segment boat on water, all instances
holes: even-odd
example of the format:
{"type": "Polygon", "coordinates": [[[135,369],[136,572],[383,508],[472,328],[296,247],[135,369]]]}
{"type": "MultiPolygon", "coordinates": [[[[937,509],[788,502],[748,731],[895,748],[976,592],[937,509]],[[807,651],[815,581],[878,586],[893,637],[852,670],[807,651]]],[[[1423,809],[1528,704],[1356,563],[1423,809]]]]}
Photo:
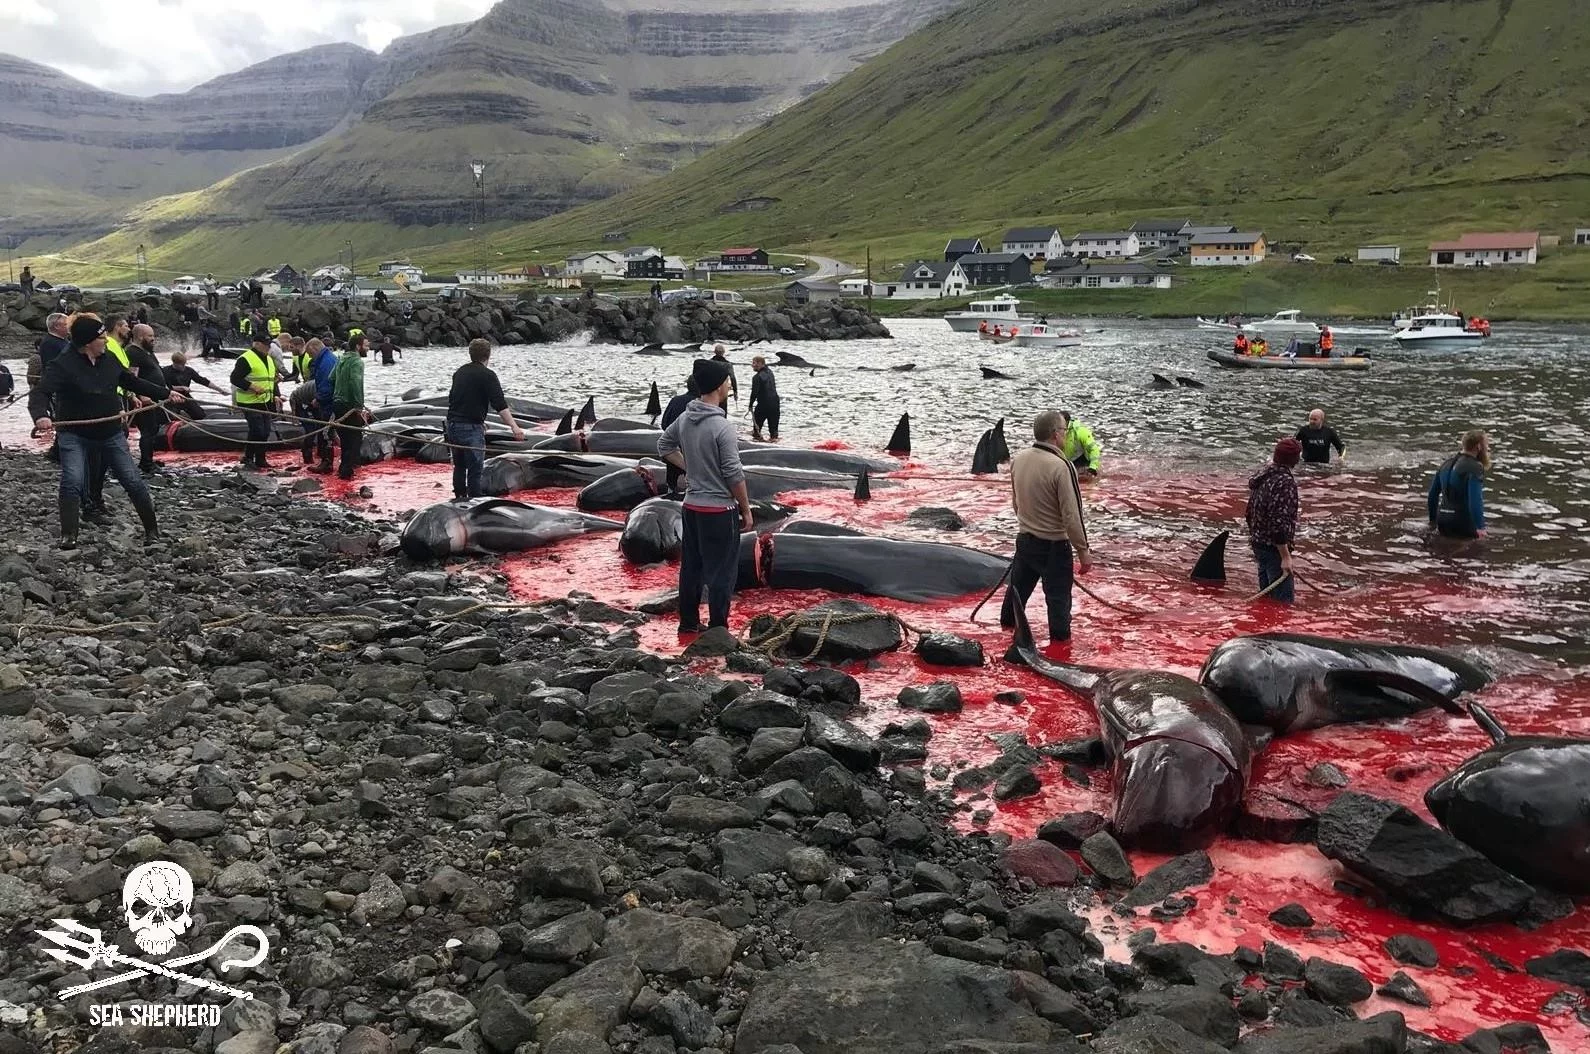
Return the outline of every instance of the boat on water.
{"type": "Polygon", "coordinates": [[[1319,324],[1303,318],[1301,309],[1286,309],[1277,312],[1269,318],[1250,321],[1234,322],[1206,319],[1200,316],[1197,321],[1200,328],[1211,329],[1234,333],[1240,329],[1246,332],[1264,334],[1267,338],[1284,337],[1306,337],[1317,336],[1322,328],[1319,324]]]}
{"type": "Polygon", "coordinates": [[[1020,299],[1007,293],[988,300],[972,301],[964,310],[946,313],[943,317],[953,331],[960,332],[977,332],[981,323],[1005,327],[1036,322],[1035,316],[1019,313],[1020,299]]]}
{"type": "Polygon", "coordinates": [[[1489,337],[1490,329],[1488,321],[1481,319],[1465,319],[1460,315],[1438,310],[1432,313],[1419,314],[1409,320],[1409,325],[1394,332],[1391,337],[1401,347],[1431,347],[1450,348],[1477,345],[1489,337]]]}
{"type": "Polygon", "coordinates": [[[1082,344],[1082,334],[1074,331],[1062,331],[1041,322],[1024,325],[1012,326],[1009,331],[999,331],[998,326],[988,330],[979,330],[980,340],[996,344],[1008,344],[1020,347],[1045,348],[1074,347],[1082,344]]]}
{"type": "Polygon", "coordinates": [[[1333,357],[1302,355],[1295,356],[1277,355],[1253,356],[1238,355],[1231,352],[1210,350],[1206,357],[1221,367],[1241,369],[1319,370],[1340,370],[1361,371],[1370,369],[1371,361],[1368,357],[1358,355],[1333,357]]]}

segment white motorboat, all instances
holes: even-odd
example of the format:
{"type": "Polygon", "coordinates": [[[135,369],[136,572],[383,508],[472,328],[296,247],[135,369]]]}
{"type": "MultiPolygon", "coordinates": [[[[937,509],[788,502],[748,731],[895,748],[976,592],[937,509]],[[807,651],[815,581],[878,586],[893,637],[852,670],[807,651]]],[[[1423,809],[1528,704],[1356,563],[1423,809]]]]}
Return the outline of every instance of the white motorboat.
{"type": "Polygon", "coordinates": [[[1412,316],[1408,326],[1393,333],[1392,338],[1402,347],[1452,347],[1467,346],[1483,342],[1488,335],[1488,327],[1482,328],[1466,324],[1462,316],[1445,312],[1439,311],[1412,316]]]}
{"type": "Polygon", "coordinates": [[[1013,326],[1010,330],[997,333],[993,331],[979,331],[980,339],[997,344],[1010,344],[1018,347],[1045,348],[1076,347],[1082,345],[1082,335],[1078,332],[1057,330],[1045,323],[1033,323],[1025,325],[1013,326]]]}
{"type": "Polygon", "coordinates": [[[1298,337],[1317,337],[1321,328],[1318,323],[1304,319],[1300,309],[1288,309],[1276,312],[1271,318],[1236,323],[1198,317],[1197,321],[1200,328],[1213,329],[1234,333],[1240,329],[1246,332],[1263,334],[1267,339],[1298,337]]]}
{"type": "Polygon", "coordinates": [[[953,331],[960,332],[977,332],[982,322],[1006,328],[1035,321],[1034,316],[1019,314],[1019,298],[1006,294],[1002,294],[990,300],[972,301],[965,310],[945,313],[944,319],[953,331]]]}

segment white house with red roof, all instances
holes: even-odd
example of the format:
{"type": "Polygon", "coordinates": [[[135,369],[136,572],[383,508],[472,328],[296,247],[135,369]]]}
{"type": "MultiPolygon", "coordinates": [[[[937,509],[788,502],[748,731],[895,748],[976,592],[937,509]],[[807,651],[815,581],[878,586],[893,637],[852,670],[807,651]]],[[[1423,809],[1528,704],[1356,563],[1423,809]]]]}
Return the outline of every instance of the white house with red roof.
{"type": "Polygon", "coordinates": [[[1540,238],[1539,232],[1505,232],[1501,233],[1467,233],[1455,241],[1430,243],[1430,263],[1431,267],[1499,266],[1535,265],[1538,261],[1540,238]]]}

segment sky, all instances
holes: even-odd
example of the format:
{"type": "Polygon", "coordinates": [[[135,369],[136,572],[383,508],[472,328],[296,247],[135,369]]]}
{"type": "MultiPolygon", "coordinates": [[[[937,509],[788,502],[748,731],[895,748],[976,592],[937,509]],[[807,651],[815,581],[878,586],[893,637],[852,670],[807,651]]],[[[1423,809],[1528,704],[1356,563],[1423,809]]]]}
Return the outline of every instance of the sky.
{"type": "Polygon", "coordinates": [[[270,57],[325,43],[350,42],[378,51],[395,38],[446,24],[474,20],[491,7],[494,0],[0,0],[0,51],[51,66],[103,89],[137,96],[184,90],[221,74],[233,72],[270,57]]]}

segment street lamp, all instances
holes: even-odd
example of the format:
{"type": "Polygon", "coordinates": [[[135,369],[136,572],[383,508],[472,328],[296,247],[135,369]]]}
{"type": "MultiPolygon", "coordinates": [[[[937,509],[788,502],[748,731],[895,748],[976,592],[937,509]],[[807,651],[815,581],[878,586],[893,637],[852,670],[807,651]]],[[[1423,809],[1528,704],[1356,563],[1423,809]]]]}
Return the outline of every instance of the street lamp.
{"type": "MultiPolygon", "coordinates": [[[[483,232],[486,216],[486,193],[484,181],[484,171],[486,163],[479,158],[471,161],[469,166],[480,196],[479,203],[478,223],[483,232]]],[[[482,261],[477,270],[477,279],[484,273],[484,265],[482,261]]],[[[481,259],[484,260],[483,250],[481,259]]]]}

